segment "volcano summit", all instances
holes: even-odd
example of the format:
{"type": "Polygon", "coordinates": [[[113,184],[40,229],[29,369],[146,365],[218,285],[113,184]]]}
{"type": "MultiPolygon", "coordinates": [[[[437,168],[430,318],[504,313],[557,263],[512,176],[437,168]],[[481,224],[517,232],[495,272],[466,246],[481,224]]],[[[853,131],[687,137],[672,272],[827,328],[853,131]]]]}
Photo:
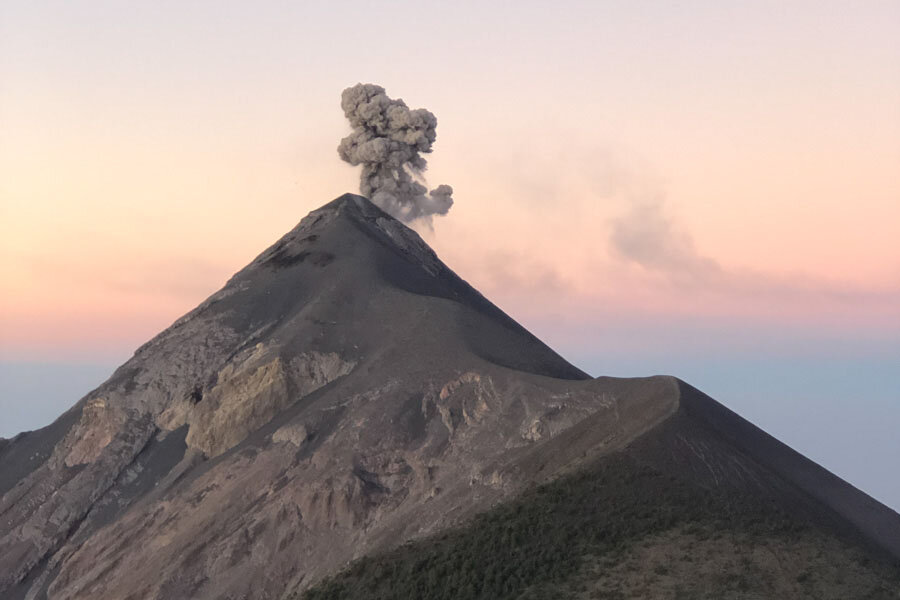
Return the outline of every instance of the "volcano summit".
{"type": "Polygon", "coordinates": [[[46,428],[0,441],[0,598],[35,600],[220,599],[312,598],[896,598],[900,583],[900,516],[805,458],[675,377],[591,378],[556,354],[447,268],[417,234],[361,196],[347,194],[313,212],[203,303],[139,349],[113,376],[46,428]]]}

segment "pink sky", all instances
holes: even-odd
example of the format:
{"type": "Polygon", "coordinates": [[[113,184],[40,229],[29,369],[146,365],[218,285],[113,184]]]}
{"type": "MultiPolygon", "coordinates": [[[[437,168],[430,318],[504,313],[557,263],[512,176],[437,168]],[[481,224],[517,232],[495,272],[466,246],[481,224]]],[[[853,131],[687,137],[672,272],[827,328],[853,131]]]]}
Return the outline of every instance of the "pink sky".
{"type": "Polygon", "coordinates": [[[5,5],[0,23],[0,252],[0,349],[6,358],[119,356],[185,312],[313,208],[356,186],[356,172],[338,161],[334,147],[346,131],[338,100],[341,88],[360,80],[379,82],[414,106],[427,106],[440,118],[430,179],[455,185],[457,205],[424,236],[459,273],[520,318],[546,320],[565,309],[585,319],[699,315],[826,327],[842,323],[876,331],[900,330],[900,14],[897,3],[821,3],[643,10],[623,4],[572,3],[565,11],[525,2],[512,11],[494,3],[468,7],[470,19],[439,7],[424,12],[431,36],[409,55],[402,24],[346,6],[335,10],[313,3],[278,10],[218,2],[183,13],[172,3],[128,11],[114,3],[62,4],[51,10],[26,3],[5,5]],[[617,231],[644,246],[625,252],[614,246],[617,231]],[[366,30],[380,31],[377,53],[366,50],[366,30]]]}

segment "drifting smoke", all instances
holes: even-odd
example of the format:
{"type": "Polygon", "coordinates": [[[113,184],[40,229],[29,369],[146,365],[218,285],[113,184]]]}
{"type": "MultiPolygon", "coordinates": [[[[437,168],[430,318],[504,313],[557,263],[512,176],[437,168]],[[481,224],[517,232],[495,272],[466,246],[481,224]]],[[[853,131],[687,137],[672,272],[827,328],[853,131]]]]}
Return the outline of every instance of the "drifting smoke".
{"type": "Polygon", "coordinates": [[[695,247],[692,236],[678,227],[665,213],[663,202],[660,198],[653,197],[640,200],[633,200],[628,213],[612,221],[610,244],[617,257],[636,263],[649,270],[665,273],[678,279],[707,280],[722,275],[722,267],[715,261],[699,253],[695,247]]]}
{"type": "Polygon", "coordinates": [[[451,185],[440,185],[429,192],[425,186],[423,174],[427,167],[427,161],[420,155],[431,152],[436,136],[437,118],[427,109],[410,110],[402,100],[389,98],[382,87],[372,84],[358,84],[343,91],[341,106],[354,131],[342,140],[337,150],[341,159],[352,165],[362,165],[360,191],[386,212],[399,219],[408,222],[418,218],[429,218],[433,215],[446,215],[453,203],[451,185]]]}

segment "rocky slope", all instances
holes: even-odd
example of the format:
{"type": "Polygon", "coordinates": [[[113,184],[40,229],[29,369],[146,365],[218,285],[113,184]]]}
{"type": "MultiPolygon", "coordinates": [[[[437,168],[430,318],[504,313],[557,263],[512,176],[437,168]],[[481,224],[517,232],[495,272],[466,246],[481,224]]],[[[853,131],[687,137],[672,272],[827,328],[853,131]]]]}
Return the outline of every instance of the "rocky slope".
{"type": "Polygon", "coordinates": [[[597,459],[592,465],[533,489],[474,518],[469,524],[355,561],[347,569],[294,596],[303,600],[378,600],[413,598],[420,600],[628,599],[769,599],[844,600],[848,598],[896,599],[900,586],[900,570],[870,559],[859,547],[814,522],[779,509],[777,504],[722,488],[710,489],[662,472],[643,457],[643,437],[630,446],[597,459]]]}
{"type": "Polygon", "coordinates": [[[221,290],[141,348],[103,384],[48,427],[0,443],[0,597],[37,599],[288,598],[342,569],[350,560],[447,530],[543,482],[590,467],[598,460],[640,447],[654,468],[702,489],[732,489],[767,502],[880,559],[900,558],[900,517],[673,378],[592,379],[563,360],[451,272],[414,233],[359,196],[345,195],[316,211],[234,277],[221,290]]]}

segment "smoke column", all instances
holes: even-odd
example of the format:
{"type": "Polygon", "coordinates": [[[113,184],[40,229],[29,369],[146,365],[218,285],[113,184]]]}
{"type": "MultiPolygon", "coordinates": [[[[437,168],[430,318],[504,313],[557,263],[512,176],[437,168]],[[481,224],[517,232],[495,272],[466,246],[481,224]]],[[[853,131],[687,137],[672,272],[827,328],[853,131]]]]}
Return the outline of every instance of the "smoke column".
{"type": "Polygon", "coordinates": [[[423,175],[428,165],[422,154],[431,152],[436,136],[437,118],[427,109],[410,110],[401,99],[391,99],[379,85],[361,83],[342,91],[341,106],[353,129],[352,133],[341,140],[338,150],[340,158],[353,166],[362,165],[360,191],[386,212],[403,221],[407,222],[420,218],[430,219],[432,215],[446,215],[453,203],[452,188],[448,185],[440,185],[428,193],[423,175]]]}

